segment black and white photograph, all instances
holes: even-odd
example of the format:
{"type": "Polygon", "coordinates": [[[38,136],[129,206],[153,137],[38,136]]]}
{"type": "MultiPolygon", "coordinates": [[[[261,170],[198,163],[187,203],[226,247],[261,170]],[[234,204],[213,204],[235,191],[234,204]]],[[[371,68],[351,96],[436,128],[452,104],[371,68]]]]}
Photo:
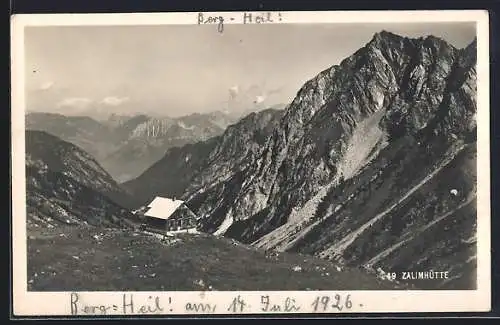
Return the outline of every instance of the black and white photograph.
{"type": "MultiPolygon", "coordinates": [[[[483,36],[482,51],[487,50],[488,36],[481,35],[477,23],[481,14],[430,20],[379,19],[388,13],[373,13],[375,20],[325,20],[296,23],[284,13],[191,13],[166,23],[101,23],[55,23],[40,17],[33,25],[22,26],[22,52],[16,56],[20,69],[13,69],[13,86],[21,98],[13,118],[13,151],[14,184],[24,190],[13,209],[13,232],[21,242],[13,252],[21,258],[25,294],[68,292],[68,313],[92,313],[75,292],[169,292],[173,298],[183,292],[279,292],[391,292],[395,297],[416,291],[419,299],[434,299],[434,304],[446,303],[439,293],[472,294],[489,285],[488,260],[489,221],[488,162],[480,163],[489,153],[488,130],[488,108],[488,99],[479,100],[481,91],[489,87],[477,41],[483,36]]],[[[155,299],[148,308],[163,311],[170,302],[155,299]]],[[[294,298],[287,300],[287,306],[274,305],[275,311],[292,310],[294,298]]],[[[121,309],[115,306],[94,308],[96,313],[121,309]]],[[[179,314],[193,311],[183,305],[179,314]]],[[[321,297],[315,306],[329,303],[321,297]]],[[[265,302],[259,294],[258,309],[265,302]]],[[[373,311],[391,308],[374,306],[373,311]]]]}

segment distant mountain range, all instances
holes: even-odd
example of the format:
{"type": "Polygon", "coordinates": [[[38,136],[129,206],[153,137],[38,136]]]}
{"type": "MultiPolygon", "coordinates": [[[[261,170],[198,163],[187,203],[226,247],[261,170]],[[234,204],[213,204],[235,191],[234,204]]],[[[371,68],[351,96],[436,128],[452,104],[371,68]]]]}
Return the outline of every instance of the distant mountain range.
{"type": "Polygon", "coordinates": [[[205,142],[172,150],[139,177],[123,185],[142,201],[158,194],[177,195],[186,200],[191,209],[204,218],[202,227],[205,231],[230,237],[262,248],[301,252],[372,270],[382,269],[387,271],[432,269],[449,270],[455,278],[426,286],[471,288],[474,284],[476,245],[476,41],[464,49],[457,49],[441,39],[431,36],[412,39],[384,31],[376,34],[370,42],[339,64],[321,72],[302,87],[291,104],[282,112],[266,111],[251,115],[226,130],[223,135],[205,142]]]}
{"type": "Polygon", "coordinates": [[[65,116],[60,114],[46,113],[29,113],[26,117],[26,129],[44,131],[76,145],[88,152],[108,171],[115,180],[122,182],[136,177],[164,155],[167,149],[205,140],[221,134],[227,126],[237,121],[241,117],[217,111],[205,114],[193,114],[178,118],[165,117],[161,118],[144,115],[128,116],[110,115],[108,119],[99,121],[87,116],[65,116]]]}

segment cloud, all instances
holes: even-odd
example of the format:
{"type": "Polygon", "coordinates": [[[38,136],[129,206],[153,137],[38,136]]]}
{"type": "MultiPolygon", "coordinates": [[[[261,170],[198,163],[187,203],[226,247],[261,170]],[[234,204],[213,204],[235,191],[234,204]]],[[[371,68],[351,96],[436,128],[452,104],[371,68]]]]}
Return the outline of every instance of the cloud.
{"type": "Polygon", "coordinates": [[[267,97],[262,95],[260,96],[256,96],[254,103],[258,103],[257,104],[264,102],[266,98],[267,97]]]}
{"type": "Polygon", "coordinates": [[[47,82],[43,82],[40,86],[39,89],[42,90],[47,90],[51,88],[54,84],[54,82],[52,81],[45,81],[47,82]]]}
{"type": "Polygon", "coordinates": [[[84,108],[89,106],[92,102],[92,100],[88,98],[80,97],[69,97],[71,98],[66,98],[61,101],[56,106],[60,108],[64,107],[83,108],[84,108]]]}
{"type": "Polygon", "coordinates": [[[239,91],[239,87],[240,86],[236,85],[229,88],[229,90],[230,98],[233,99],[238,95],[239,91]]]}
{"type": "Polygon", "coordinates": [[[107,96],[109,97],[105,97],[101,102],[103,104],[111,106],[118,106],[124,103],[129,101],[129,98],[127,97],[123,97],[107,96]]]}

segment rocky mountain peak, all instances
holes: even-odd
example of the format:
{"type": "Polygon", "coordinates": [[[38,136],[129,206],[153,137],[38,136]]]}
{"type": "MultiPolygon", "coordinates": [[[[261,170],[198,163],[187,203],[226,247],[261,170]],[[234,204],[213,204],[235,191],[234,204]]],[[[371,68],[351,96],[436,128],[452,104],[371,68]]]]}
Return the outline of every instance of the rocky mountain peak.
{"type": "Polygon", "coordinates": [[[477,37],[474,37],[474,38],[465,49],[467,51],[474,51],[474,53],[477,49],[477,37]]]}
{"type": "Polygon", "coordinates": [[[230,235],[242,239],[254,239],[288,220],[292,207],[301,207],[323,186],[336,183],[354,176],[390,141],[401,135],[413,134],[428,126],[431,130],[445,112],[443,108],[449,97],[450,84],[446,80],[455,73],[458,50],[443,40],[433,36],[412,39],[383,31],[374,35],[371,41],[339,64],[326,69],[304,84],[288,108],[264,146],[263,154],[255,163],[259,168],[249,172],[251,181],[243,181],[240,192],[226,218],[242,222],[249,218],[253,220],[250,228],[247,222],[228,229],[230,235]],[[258,219],[267,221],[253,224],[258,219]]]}
{"type": "Polygon", "coordinates": [[[466,67],[471,67],[476,64],[477,54],[477,40],[475,37],[474,39],[468,46],[461,50],[460,63],[461,66],[466,67]]]}
{"type": "Polygon", "coordinates": [[[375,33],[372,38],[369,44],[375,45],[379,45],[383,43],[386,44],[390,44],[394,45],[395,43],[399,43],[405,40],[405,39],[408,40],[408,38],[401,36],[385,30],[382,30],[382,31],[375,33]]]}

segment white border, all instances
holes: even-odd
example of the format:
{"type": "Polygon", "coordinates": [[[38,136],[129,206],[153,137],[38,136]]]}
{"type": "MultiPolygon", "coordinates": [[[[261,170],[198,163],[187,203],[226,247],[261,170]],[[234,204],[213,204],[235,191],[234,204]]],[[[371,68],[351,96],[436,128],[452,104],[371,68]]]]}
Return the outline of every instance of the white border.
{"type": "MultiPolygon", "coordinates": [[[[490,269],[490,202],[489,133],[489,33],[488,12],[481,10],[455,11],[404,11],[310,12],[279,12],[282,21],[275,19],[274,23],[374,23],[477,22],[477,98],[478,112],[477,116],[478,130],[478,186],[477,201],[478,289],[473,291],[329,291],[215,292],[134,292],[134,300],[136,304],[147,300],[149,295],[160,295],[163,306],[167,306],[164,315],[189,314],[184,309],[186,302],[196,302],[216,304],[215,314],[238,314],[226,310],[233,298],[239,295],[246,301],[247,307],[243,313],[265,314],[260,309],[260,298],[262,294],[270,295],[273,300],[278,302],[287,297],[292,297],[301,308],[299,312],[312,313],[311,303],[317,295],[350,294],[354,303],[352,308],[341,312],[471,312],[490,311],[491,301],[490,288],[491,284],[490,269]],[[171,297],[172,303],[166,304],[171,297]]],[[[13,311],[15,316],[41,316],[70,315],[70,292],[27,292],[25,183],[24,70],[24,26],[141,25],[197,24],[197,13],[82,14],[52,14],[16,15],[11,17],[11,28],[12,140],[12,191],[13,277],[13,311]]],[[[80,300],[95,304],[121,304],[123,292],[80,292],[80,300]]],[[[242,23],[243,12],[224,12],[220,13],[203,13],[224,17],[224,25],[242,23]]],[[[123,315],[123,311],[111,311],[107,313],[123,315]]],[[[335,309],[326,311],[334,314],[335,309]]],[[[279,13],[273,12],[275,18],[279,13]]]]}

